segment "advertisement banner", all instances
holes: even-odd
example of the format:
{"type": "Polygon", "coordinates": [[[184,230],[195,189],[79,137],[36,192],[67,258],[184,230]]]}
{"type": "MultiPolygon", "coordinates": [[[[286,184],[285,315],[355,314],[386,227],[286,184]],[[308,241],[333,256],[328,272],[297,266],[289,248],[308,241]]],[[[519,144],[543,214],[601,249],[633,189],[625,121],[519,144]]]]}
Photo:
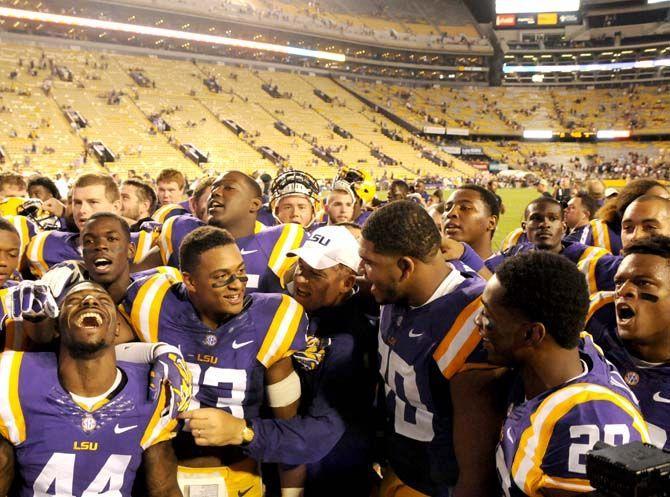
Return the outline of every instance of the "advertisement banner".
{"type": "Polygon", "coordinates": [[[537,22],[539,26],[556,25],[558,24],[558,13],[540,13],[538,15],[537,22]]]}

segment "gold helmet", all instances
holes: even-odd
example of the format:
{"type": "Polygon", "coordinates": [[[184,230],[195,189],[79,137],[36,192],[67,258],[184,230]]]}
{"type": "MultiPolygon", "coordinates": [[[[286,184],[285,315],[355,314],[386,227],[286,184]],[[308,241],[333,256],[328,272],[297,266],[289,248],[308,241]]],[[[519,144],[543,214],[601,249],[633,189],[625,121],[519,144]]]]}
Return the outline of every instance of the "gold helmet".
{"type": "Polygon", "coordinates": [[[334,189],[341,188],[346,184],[355,193],[356,197],[361,199],[364,204],[370,204],[376,193],[376,185],[374,180],[369,173],[362,170],[351,168],[345,166],[339,170],[333,184],[334,189]]]}

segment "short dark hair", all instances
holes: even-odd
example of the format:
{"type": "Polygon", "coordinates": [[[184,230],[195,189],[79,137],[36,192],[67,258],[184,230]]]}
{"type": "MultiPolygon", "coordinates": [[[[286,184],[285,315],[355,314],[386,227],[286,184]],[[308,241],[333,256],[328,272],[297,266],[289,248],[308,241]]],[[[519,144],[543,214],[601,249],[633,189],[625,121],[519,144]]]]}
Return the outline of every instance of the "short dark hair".
{"type": "Polygon", "coordinates": [[[564,209],[562,204],[557,200],[552,197],[545,196],[541,196],[531,201],[526,207],[524,211],[524,220],[527,220],[529,211],[531,206],[537,204],[546,204],[555,205],[560,208],[561,216],[562,217],[564,209]]]}
{"type": "Polygon", "coordinates": [[[122,185],[129,185],[135,187],[137,191],[137,196],[140,201],[144,202],[149,201],[150,204],[149,209],[149,213],[152,214],[156,209],[158,205],[158,201],[156,193],[153,187],[148,183],[140,179],[132,178],[124,181],[122,185]]]}
{"type": "Polygon", "coordinates": [[[43,176],[38,176],[30,179],[27,185],[27,190],[34,186],[41,186],[48,190],[54,198],[61,201],[61,196],[59,191],[54,182],[50,178],[43,176]]]}
{"type": "Polygon", "coordinates": [[[404,191],[405,193],[409,193],[410,189],[408,183],[403,180],[398,179],[391,181],[390,188],[394,186],[398,189],[404,191]]]}
{"type": "Polygon", "coordinates": [[[597,201],[590,195],[584,191],[580,191],[573,197],[581,199],[582,206],[588,213],[589,220],[593,219],[596,213],[599,208],[597,201]]]}
{"type": "Polygon", "coordinates": [[[402,200],[386,204],[372,214],[363,226],[362,235],[364,239],[374,244],[375,251],[387,255],[409,256],[425,262],[439,251],[441,240],[439,231],[433,220],[423,207],[415,202],[402,200]]]}
{"type": "Polygon", "coordinates": [[[487,207],[489,211],[489,215],[496,216],[500,217],[500,200],[498,196],[491,191],[479,185],[473,184],[465,184],[458,187],[457,189],[474,191],[478,193],[481,199],[487,207]]]}
{"type": "Polygon", "coordinates": [[[0,231],[7,231],[16,234],[19,238],[20,240],[20,236],[18,231],[11,221],[10,221],[4,217],[0,217],[0,231]]]}
{"type": "Polygon", "coordinates": [[[202,196],[206,192],[207,188],[211,187],[214,182],[216,178],[212,176],[207,176],[202,178],[198,181],[196,186],[193,191],[192,196],[193,200],[197,202],[202,196]]]}
{"type": "Polygon", "coordinates": [[[336,226],[340,226],[357,229],[361,230],[362,229],[361,225],[352,221],[345,221],[341,222],[335,223],[336,226]]]}
{"type": "Polygon", "coordinates": [[[220,181],[225,175],[233,173],[237,174],[242,176],[243,180],[247,185],[254,195],[254,198],[262,198],[263,194],[263,190],[253,177],[241,171],[233,170],[229,171],[215,179],[212,184],[212,189],[215,189],[220,181]]]}
{"type": "Polygon", "coordinates": [[[89,225],[97,220],[104,219],[111,219],[117,222],[126,238],[129,242],[131,239],[131,235],[130,228],[128,224],[123,217],[115,213],[109,212],[98,212],[91,215],[87,220],[82,231],[89,225]]]}
{"type": "Polygon", "coordinates": [[[658,235],[637,240],[623,250],[624,257],[633,254],[642,254],[655,255],[666,259],[670,259],[670,237],[658,235]]]}
{"type": "Polygon", "coordinates": [[[201,226],[190,232],[183,240],[179,248],[180,268],[181,272],[193,272],[200,261],[200,257],[204,252],[217,247],[224,246],[235,243],[235,239],[227,230],[212,226],[201,226]]]}
{"type": "Polygon", "coordinates": [[[575,264],[563,256],[546,251],[530,251],[507,259],[497,270],[495,275],[505,290],[503,302],[506,307],[517,309],[531,321],[542,323],[549,334],[561,348],[571,349],[577,346],[589,307],[589,294],[586,280],[575,264]]]}

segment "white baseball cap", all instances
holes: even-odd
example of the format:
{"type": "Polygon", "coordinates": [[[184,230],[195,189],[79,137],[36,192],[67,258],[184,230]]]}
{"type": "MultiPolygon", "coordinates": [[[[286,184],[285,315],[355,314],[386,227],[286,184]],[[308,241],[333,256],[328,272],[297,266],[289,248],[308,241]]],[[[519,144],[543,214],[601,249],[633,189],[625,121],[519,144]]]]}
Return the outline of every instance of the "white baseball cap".
{"type": "Polygon", "coordinates": [[[618,195],[618,193],[619,193],[617,189],[610,187],[608,188],[606,188],[604,194],[605,197],[608,198],[614,195],[618,195]]]}
{"type": "Polygon", "coordinates": [[[315,230],[302,247],[287,253],[289,257],[297,256],[314,269],[323,270],[341,264],[357,272],[360,266],[359,245],[356,239],[345,226],[324,226],[315,230]]]}

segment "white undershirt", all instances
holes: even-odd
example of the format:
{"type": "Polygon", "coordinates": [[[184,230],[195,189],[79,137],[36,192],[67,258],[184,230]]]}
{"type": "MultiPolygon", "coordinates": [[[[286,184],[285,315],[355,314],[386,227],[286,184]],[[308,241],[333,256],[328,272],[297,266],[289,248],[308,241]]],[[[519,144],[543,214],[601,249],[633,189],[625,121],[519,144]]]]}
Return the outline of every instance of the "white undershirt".
{"type": "Polygon", "coordinates": [[[85,397],[69,392],[72,398],[76,403],[84,406],[89,410],[98,403],[102,400],[109,396],[120,384],[122,380],[122,375],[121,371],[117,367],[117,372],[116,377],[112,385],[108,390],[101,394],[97,396],[93,397],[85,397]]]}
{"type": "Polygon", "coordinates": [[[450,263],[451,271],[445,278],[427,301],[420,305],[415,307],[413,306],[410,308],[416,309],[426,305],[454,291],[465,279],[459,271],[454,268],[450,263]]]}

